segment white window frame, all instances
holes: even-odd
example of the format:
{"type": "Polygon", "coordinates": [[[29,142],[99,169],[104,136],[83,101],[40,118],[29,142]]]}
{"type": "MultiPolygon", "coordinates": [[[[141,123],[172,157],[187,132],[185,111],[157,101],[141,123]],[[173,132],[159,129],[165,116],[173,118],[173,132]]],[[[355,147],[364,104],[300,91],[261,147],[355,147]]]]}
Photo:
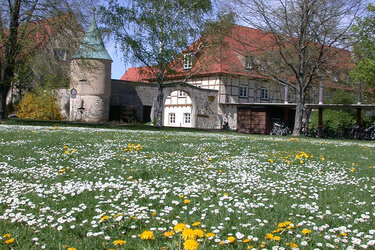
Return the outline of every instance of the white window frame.
{"type": "Polygon", "coordinates": [[[189,113],[184,113],[183,116],[183,123],[186,124],[190,124],[191,122],[191,114],[189,113]]]}
{"type": "Polygon", "coordinates": [[[191,69],[192,67],[192,54],[188,53],[189,54],[185,54],[183,60],[183,69],[186,70],[191,69]]]}
{"type": "Polygon", "coordinates": [[[269,100],[269,89],[267,88],[261,88],[261,100],[269,100]]]}
{"type": "Polygon", "coordinates": [[[247,98],[248,96],[248,86],[240,86],[239,89],[239,97],[243,98],[247,98]]]}
{"type": "Polygon", "coordinates": [[[175,124],[176,122],[176,114],[174,113],[169,113],[169,124],[175,124]]]}

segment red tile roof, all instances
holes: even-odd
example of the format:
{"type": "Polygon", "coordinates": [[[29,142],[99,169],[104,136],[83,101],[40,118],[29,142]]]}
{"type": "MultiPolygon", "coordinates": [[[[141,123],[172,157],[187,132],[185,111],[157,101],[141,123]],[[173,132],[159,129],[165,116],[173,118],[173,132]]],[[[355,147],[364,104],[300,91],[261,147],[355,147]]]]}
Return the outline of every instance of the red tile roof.
{"type": "MultiPolygon", "coordinates": [[[[177,74],[168,76],[168,78],[182,78],[187,74],[197,69],[198,72],[193,77],[224,74],[243,76],[249,76],[257,78],[262,76],[252,71],[246,71],[244,68],[244,61],[240,60],[242,54],[242,60],[245,59],[244,55],[250,52],[255,55],[275,49],[272,35],[261,30],[240,26],[236,26],[231,29],[230,35],[225,36],[224,40],[228,46],[217,47],[214,53],[210,52],[216,57],[206,60],[201,60],[201,58],[196,62],[191,70],[184,70],[182,67],[181,58],[175,69],[177,74]]],[[[155,81],[155,77],[147,67],[140,67],[136,68],[129,68],[122,77],[121,80],[146,82],[155,81]]],[[[341,69],[354,66],[351,62],[350,51],[333,48],[335,50],[339,50],[339,56],[344,63],[334,65],[341,69]]],[[[198,42],[199,40],[187,48],[184,52],[192,51],[198,42]]]]}

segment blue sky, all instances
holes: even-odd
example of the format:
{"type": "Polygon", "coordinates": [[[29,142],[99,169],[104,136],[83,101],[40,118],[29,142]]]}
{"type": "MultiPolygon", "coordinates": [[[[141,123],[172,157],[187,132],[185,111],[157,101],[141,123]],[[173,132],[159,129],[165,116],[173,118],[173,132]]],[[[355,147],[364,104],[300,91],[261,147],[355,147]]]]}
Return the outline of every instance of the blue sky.
{"type": "Polygon", "coordinates": [[[105,43],[106,48],[111,57],[113,61],[112,66],[112,73],[111,78],[114,79],[120,79],[125,72],[127,68],[124,63],[122,59],[122,55],[121,51],[116,51],[116,49],[113,42],[111,41],[109,41],[105,43]]]}

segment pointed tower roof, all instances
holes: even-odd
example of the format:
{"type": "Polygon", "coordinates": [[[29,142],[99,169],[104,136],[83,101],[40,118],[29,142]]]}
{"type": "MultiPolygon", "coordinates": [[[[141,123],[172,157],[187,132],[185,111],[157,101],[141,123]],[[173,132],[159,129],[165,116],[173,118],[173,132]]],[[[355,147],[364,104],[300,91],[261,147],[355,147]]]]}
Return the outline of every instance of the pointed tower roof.
{"type": "Polygon", "coordinates": [[[108,60],[112,61],[112,60],[105,47],[95,19],[95,11],[93,17],[93,18],[88,30],[87,30],[79,48],[72,57],[72,59],[99,59],[108,60]]]}

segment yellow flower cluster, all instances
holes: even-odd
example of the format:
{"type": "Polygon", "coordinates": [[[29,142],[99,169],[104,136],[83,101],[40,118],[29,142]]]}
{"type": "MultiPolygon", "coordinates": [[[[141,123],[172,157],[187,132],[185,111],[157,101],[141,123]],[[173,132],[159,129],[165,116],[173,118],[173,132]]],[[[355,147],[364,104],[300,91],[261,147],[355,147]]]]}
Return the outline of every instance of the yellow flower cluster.
{"type": "Polygon", "coordinates": [[[143,233],[137,236],[143,240],[154,240],[155,238],[155,237],[152,231],[146,230],[143,232],[141,232],[143,233]]]}
{"type": "Polygon", "coordinates": [[[142,148],[141,144],[137,144],[137,145],[130,143],[128,143],[128,146],[123,148],[124,151],[127,152],[133,153],[134,152],[141,151],[143,150],[143,146],[142,148]]]}
{"type": "Polygon", "coordinates": [[[113,240],[113,245],[117,245],[120,246],[126,244],[126,241],[124,240],[115,240],[114,242],[113,240]]]}
{"type": "Polygon", "coordinates": [[[3,242],[7,245],[13,244],[15,240],[15,239],[11,237],[11,234],[5,234],[4,233],[3,238],[5,241],[3,242]]]}
{"type": "Polygon", "coordinates": [[[56,120],[61,120],[62,117],[58,108],[57,102],[55,97],[46,91],[40,90],[35,93],[27,92],[21,102],[16,108],[17,116],[21,118],[28,119],[38,119],[47,120],[51,119],[56,120]]]}

